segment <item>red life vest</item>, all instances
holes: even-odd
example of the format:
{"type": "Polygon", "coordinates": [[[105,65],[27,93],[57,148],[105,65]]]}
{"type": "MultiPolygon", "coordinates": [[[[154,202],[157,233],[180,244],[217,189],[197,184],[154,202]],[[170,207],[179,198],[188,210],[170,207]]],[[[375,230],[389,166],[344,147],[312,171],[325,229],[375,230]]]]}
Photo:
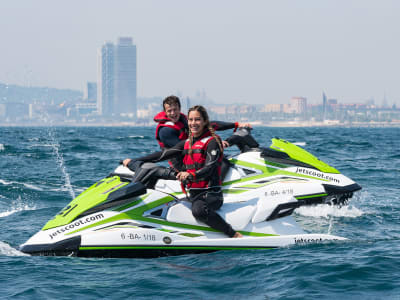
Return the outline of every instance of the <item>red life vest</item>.
{"type": "MultiPolygon", "coordinates": [[[[208,145],[214,138],[207,129],[207,132],[201,136],[201,138],[192,145],[192,156],[189,155],[189,147],[190,143],[189,139],[186,140],[183,153],[184,155],[183,161],[183,165],[185,170],[193,175],[196,171],[204,167],[206,159],[206,153],[208,145]]],[[[197,179],[195,178],[187,184],[187,188],[205,188],[213,186],[217,186],[221,185],[221,165],[219,164],[217,171],[217,174],[210,174],[210,179],[197,179]],[[218,175],[218,178],[212,178],[212,176],[215,176],[218,175]]],[[[221,162],[223,157],[222,152],[218,160],[219,163],[221,162]]]]}
{"type": "Polygon", "coordinates": [[[164,143],[160,140],[159,133],[160,128],[163,127],[168,127],[174,129],[179,132],[179,137],[178,135],[179,140],[184,140],[188,138],[187,129],[185,125],[181,120],[181,118],[187,119],[185,115],[181,113],[179,120],[175,123],[169,118],[167,117],[166,113],[163,111],[159,113],[154,117],[154,121],[158,123],[155,134],[155,137],[159,144],[162,149],[166,147],[164,143]]]}

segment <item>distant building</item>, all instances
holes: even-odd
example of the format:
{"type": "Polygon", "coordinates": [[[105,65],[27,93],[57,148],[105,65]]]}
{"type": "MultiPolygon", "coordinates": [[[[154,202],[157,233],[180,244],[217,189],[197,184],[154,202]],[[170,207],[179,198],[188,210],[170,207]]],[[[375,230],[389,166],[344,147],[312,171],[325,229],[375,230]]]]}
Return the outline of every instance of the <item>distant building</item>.
{"type": "Polygon", "coordinates": [[[291,104],[287,103],[286,103],[282,105],[284,106],[283,107],[282,112],[287,114],[291,114],[294,113],[291,104]]]}
{"type": "Polygon", "coordinates": [[[209,106],[208,109],[212,112],[216,114],[222,114],[220,115],[226,114],[227,107],[225,106],[209,106]]]}
{"type": "Polygon", "coordinates": [[[292,112],[296,114],[305,114],[307,109],[307,99],[303,97],[292,97],[290,101],[290,105],[292,109],[292,112]]]}
{"type": "Polygon", "coordinates": [[[91,101],[90,102],[88,101],[89,102],[76,103],[75,105],[76,113],[79,115],[90,115],[95,113],[97,109],[96,103],[91,101]]]}
{"type": "Polygon", "coordinates": [[[118,44],[108,43],[104,44],[99,52],[98,63],[98,70],[97,107],[99,115],[109,116],[117,114],[119,115],[124,114],[136,117],[137,105],[137,81],[136,52],[136,47],[132,42],[132,38],[128,37],[123,37],[118,39],[118,44]]]}
{"type": "Polygon", "coordinates": [[[10,119],[11,120],[22,120],[23,118],[27,118],[29,115],[29,104],[18,102],[5,102],[0,109],[0,115],[10,119]]]}
{"type": "Polygon", "coordinates": [[[265,104],[263,108],[263,112],[274,112],[279,113],[283,111],[283,105],[281,104],[265,104]]]}
{"type": "Polygon", "coordinates": [[[97,83],[93,82],[87,82],[87,84],[85,87],[84,91],[84,95],[83,99],[85,100],[92,101],[97,101],[97,83]]]}
{"type": "Polygon", "coordinates": [[[337,105],[338,104],[338,100],[336,99],[329,99],[328,102],[329,105],[337,105]]]}
{"type": "Polygon", "coordinates": [[[136,117],[137,105],[136,101],[137,95],[137,85],[136,50],[136,46],[132,42],[132,38],[127,37],[123,37],[118,39],[115,55],[115,91],[114,112],[120,114],[130,114],[136,117]]]}
{"type": "Polygon", "coordinates": [[[100,115],[109,116],[113,114],[114,93],[115,77],[115,54],[114,45],[111,43],[105,43],[99,51],[98,56],[98,87],[97,110],[100,115]]]}

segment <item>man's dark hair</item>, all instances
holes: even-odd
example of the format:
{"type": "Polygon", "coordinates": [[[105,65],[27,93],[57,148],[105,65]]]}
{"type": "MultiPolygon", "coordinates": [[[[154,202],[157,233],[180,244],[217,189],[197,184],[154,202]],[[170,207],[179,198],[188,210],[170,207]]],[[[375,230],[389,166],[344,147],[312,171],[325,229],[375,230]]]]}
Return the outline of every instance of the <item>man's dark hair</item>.
{"type": "Polygon", "coordinates": [[[177,96],[172,95],[167,97],[163,100],[163,109],[165,112],[165,104],[167,104],[171,106],[174,105],[178,105],[179,109],[181,109],[181,105],[180,100],[177,96]]]}

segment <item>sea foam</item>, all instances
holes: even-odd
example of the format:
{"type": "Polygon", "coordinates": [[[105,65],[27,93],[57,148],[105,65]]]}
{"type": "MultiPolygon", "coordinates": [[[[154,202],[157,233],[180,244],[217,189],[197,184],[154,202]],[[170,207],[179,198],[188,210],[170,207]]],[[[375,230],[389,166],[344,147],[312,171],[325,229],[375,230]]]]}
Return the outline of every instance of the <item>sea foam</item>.
{"type": "Polygon", "coordinates": [[[0,241],[0,255],[11,256],[30,256],[27,254],[23,253],[12,247],[6,243],[0,241]]]}
{"type": "Polygon", "coordinates": [[[36,205],[31,205],[23,202],[23,201],[19,195],[18,199],[17,199],[11,203],[10,207],[5,211],[1,211],[0,214],[0,218],[6,217],[13,214],[17,212],[30,210],[34,210],[36,209],[36,205]]]}
{"type": "Polygon", "coordinates": [[[339,206],[323,204],[312,206],[303,206],[294,210],[297,214],[308,217],[325,218],[327,219],[331,217],[346,217],[355,218],[359,217],[365,213],[357,208],[353,206],[347,206],[349,205],[339,207],[339,206]]]}

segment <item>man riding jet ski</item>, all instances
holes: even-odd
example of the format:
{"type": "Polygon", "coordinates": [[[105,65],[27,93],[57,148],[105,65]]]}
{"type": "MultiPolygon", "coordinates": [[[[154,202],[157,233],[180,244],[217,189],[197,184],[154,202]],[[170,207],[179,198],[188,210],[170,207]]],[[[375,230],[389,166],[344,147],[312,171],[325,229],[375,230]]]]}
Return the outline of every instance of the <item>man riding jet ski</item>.
{"type": "Polygon", "coordinates": [[[224,203],[216,212],[237,232],[241,234],[242,238],[229,238],[223,233],[198,220],[192,215],[191,206],[173,170],[151,163],[139,163],[134,172],[122,165],[108,176],[94,184],[73,200],[40,230],[21,246],[21,251],[34,255],[66,255],[90,257],[154,257],[225,250],[268,249],[291,245],[329,241],[345,240],[345,238],[328,234],[307,233],[299,226],[292,216],[293,211],[299,206],[323,203],[344,205],[354,192],[361,189],[359,185],[333,168],[303,149],[285,140],[274,138],[270,147],[260,147],[247,129],[240,129],[229,141],[239,147],[241,152],[229,158],[231,165],[224,178],[222,185],[224,203]]]}

